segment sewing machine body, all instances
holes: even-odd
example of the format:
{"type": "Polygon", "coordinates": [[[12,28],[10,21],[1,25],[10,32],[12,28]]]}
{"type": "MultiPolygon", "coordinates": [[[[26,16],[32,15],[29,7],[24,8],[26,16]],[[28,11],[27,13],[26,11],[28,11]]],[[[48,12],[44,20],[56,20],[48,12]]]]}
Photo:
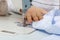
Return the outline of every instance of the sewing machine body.
{"type": "Polygon", "coordinates": [[[31,0],[12,0],[12,2],[14,3],[14,7],[15,5],[17,10],[21,9],[24,13],[31,5],[31,0]]]}

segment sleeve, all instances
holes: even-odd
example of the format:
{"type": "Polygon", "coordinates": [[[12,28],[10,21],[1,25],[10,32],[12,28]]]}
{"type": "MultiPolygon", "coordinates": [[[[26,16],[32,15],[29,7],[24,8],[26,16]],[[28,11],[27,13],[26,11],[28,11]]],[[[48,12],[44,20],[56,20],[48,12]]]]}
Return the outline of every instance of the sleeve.
{"type": "Polygon", "coordinates": [[[50,2],[47,3],[47,1],[41,0],[33,0],[32,3],[32,5],[37,7],[42,8],[48,11],[52,9],[54,7],[52,6],[48,5],[52,3],[50,2]]]}

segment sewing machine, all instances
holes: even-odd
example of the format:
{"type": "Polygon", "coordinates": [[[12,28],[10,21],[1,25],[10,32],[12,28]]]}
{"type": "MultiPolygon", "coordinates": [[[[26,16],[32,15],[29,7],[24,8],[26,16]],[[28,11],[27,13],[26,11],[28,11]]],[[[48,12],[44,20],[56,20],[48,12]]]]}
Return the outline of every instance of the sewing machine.
{"type": "MultiPolygon", "coordinates": [[[[48,36],[49,35],[42,32],[37,31],[34,29],[30,27],[23,27],[22,24],[23,20],[23,16],[16,14],[11,12],[10,15],[4,16],[0,16],[0,40],[39,40],[43,38],[48,36]]],[[[20,5],[16,5],[17,9],[21,8],[21,9],[26,11],[26,9],[27,9],[31,6],[30,5],[29,6],[31,0],[30,1],[28,0],[26,1],[29,3],[24,2],[27,0],[18,0],[19,1],[14,0],[12,1],[17,4],[20,3],[20,5]],[[21,7],[23,6],[23,8],[21,7]],[[26,6],[27,8],[25,8],[26,6]],[[16,3],[16,2],[17,2],[18,3],[16,3]],[[23,5],[22,4],[23,2],[23,5]],[[25,5],[26,4],[28,5],[25,5]]]]}

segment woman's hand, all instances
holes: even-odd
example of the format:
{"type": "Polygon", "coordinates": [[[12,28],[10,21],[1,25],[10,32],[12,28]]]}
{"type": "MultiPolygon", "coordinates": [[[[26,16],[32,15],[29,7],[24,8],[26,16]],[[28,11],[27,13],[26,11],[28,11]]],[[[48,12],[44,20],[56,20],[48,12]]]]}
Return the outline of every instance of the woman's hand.
{"type": "Polygon", "coordinates": [[[36,7],[34,6],[30,6],[32,7],[28,9],[26,13],[25,18],[26,18],[28,23],[31,23],[33,21],[37,21],[42,19],[44,14],[48,13],[47,12],[47,11],[41,8],[36,7]]]}

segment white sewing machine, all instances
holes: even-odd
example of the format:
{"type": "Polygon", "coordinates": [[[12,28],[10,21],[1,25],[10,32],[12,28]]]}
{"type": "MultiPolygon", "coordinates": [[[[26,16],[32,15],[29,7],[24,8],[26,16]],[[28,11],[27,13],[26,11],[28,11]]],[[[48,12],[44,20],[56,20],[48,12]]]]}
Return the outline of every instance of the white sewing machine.
{"type": "MultiPolygon", "coordinates": [[[[21,15],[16,14],[14,13],[10,13],[13,15],[4,16],[0,16],[0,40],[39,40],[43,38],[49,36],[47,34],[37,31],[33,32],[35,29],[28,27],[24,27],[20,26],[23,25],[19,23],[22,23],[23,20],[21,15]]],[[[18,7],[17,5],[18,9],[17,7],[18,10],[20,5],[22,9],[21,3],[18,7]]],[[[18,4],[19,2],[22,3],[22,0],[17,2],[18,4]]],[[[16,3],[16,0],[12,0],[15,1],[16,3]]],[[[25,2],[26,0],[23,1],[25,2]]],[[[23,9],[24,9],[24,8],[23,7],[23,9]]]]}

